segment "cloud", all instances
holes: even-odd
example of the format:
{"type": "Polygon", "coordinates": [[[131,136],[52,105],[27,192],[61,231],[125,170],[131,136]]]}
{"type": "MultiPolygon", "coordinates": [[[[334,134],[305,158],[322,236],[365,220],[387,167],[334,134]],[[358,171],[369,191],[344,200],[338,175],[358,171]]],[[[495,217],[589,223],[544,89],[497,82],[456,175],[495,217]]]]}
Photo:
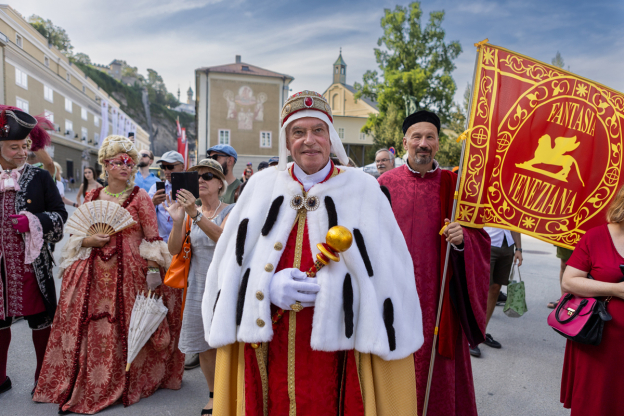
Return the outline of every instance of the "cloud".
{"type": "MultiPolygon", "coordinates": [[[[377,69],[373,49],[382,33],[380,22],[385,8],[395,9],[396,0],[319,0],[313,4],[283,0],[264,1],[226,0],[107,0],[90,0],[77,2],[68,0],[21,0],[13,6],[26,16],[35,13],[66,29],[77,52],[88,53],[93,61],[106,64],[115,59],[123,59],[143,73],[150,67],[161,73],[169,91],[187,90],[189,82],[194,90],[194,69],[232,63],[235,55],[241,55],[244,62],[294,76],[293,91],[312,89],[322,92],[331,84],[332,67],[341,46],[347,65],[347,83],[361,82],[364,71],[377,69]]],[[[490,42],[549,63],[558,50],[572,71],[624,92],[624,79],[621,74],[624,63],[624,5],[605,0],[586,2],[527,0],[520,2],[508,0],[478,0],[469,2],[458,0],[424,0],[422,22],[426,25],[430,11],[445,10],[444,28],[447,41],[459,40],[464,50],[455,62],[457,68],[453,73],[457,86],[456,101],[461,102],[466,84],[472,80],[475,55],[474,43],[488,37],[490,42]]]]}

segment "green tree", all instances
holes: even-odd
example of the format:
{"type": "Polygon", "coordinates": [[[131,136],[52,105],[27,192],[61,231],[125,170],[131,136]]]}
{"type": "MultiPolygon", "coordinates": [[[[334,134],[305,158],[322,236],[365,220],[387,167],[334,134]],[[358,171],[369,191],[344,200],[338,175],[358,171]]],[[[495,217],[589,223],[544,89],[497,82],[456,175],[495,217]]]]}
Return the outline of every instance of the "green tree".
{"type": "Polygon", "coordinates": [[[362,84],[355,83],[356,94],[354,98],[367,97],[378,102],[379,114],[370,116],[362,131],[372,135],[377,147],[394,147],[402,152],[402,122],[408,110],[428,109],[436,112],[444,123],[449,122],[456,85],[450,73],[456,68],[453,60],[463,51],[458,41],[445,42],[445,32],[441,27],[444,17],[444,11],[431,12],[426,26],[421,25],[422,10],[419,2],[413,2],[406,7],[396,6],[394,10],[386,9],[381,21],[384,34],[378,41],[379,48],[374,49],[377,63],[381,72],[368,70],[364,75],[362,84]]]}
{"type": "Polygon", "coordinates": [[[28,22],[53,45],[67,57],[71,57],[73,53],[73,47],[67,33],[63,28],[54,25],[50,19],[46,20],[39,16],[33,14],[33,15],[28,18],[28,22]]]}
{"type": "Polygon", "coordinates": [[[565,64],[564,65],[564,61],[559,51],[558,50],[555,56],[551,61],[552,65],[556,66],[563,69],[565,64]]]}
{"type": "Polygon", "coordinates": [[[73,61],[75,62],[79,62],[85,65],[92,65],[92,62],[87,54],[83,53],[76,53],[72,58],[73,61]]]}
{"type": "Polygon", "coordinates": [[[442,130],[440,136],[440,145],[438,153],[436,155],[436,160],[443,166],[458,166],[460,161],[462,144],[456,141],[457,137],[466,130],[466,121],[469,116],[470,111],[471,85],[467,84],[464,94],[462,105],[455,104],[449,116],[449,121],[442,130]]]}

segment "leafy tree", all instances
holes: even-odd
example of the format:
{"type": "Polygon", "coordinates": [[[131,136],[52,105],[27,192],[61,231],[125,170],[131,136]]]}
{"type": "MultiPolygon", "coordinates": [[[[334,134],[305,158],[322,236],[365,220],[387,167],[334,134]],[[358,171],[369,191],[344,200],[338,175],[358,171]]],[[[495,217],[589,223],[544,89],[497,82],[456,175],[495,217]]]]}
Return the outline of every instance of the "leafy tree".
{"type": "Polygon", "coordinates": [[[87,54],[83,53],[76,53],[72,58],[73,61],[75,62],[79,62],[85,65],[92,65],[92,62],[87,54]]]}
{"type": "Polygon", "coordinates": [[[564,65],[564,61],[559,51],[558,50],[555,56],[551,61],[552,65],[556,66],[563,69],[565,64],[564,65]]]}
{"type": "Polygon", "coordinates": [[[467,84],[464,94],[462,105],[455,104],[453,110],[450,114],[448,123],[442,130],[440,136],[440,145],[438,153],[436,155],[436,160],[443,166],[458,166],[460,161],[462,144],[456,141],[457,137],[466,130],[466,121],[469,116],[470,110],[471,85],[467,84]]]}
{"type": "Polygon", "coordinates": [[[397,150],[402,149],[402,122],[407,113],[421,109],[435,110],[444,124],[450,120],[456,86],[451,74],[455,67],[453,61],[462,51],[461,45],[456,41],[445,43],[445,32],[441,26],[444,16],[444,11],[431,12],[426,26],[421,25],[422,10],[419,2],[413,2],[406,7],[398,6],[392,11],[387,8],[380,22],[385,34],[378,40],[378,48],[374,49],[377,63],[381,72],[368,70],[364,75],[362,84],[355,83],[356,94],[354,98],[367,97],[378,102],[379,114],[370,115],[362,131],[373,135],[376,147],[387,147],[394,146],[397,150]]]}
{"type": "Polygon", "coordinates": [[[34,14],[28,18],[28,22],[53,45],[66,56],[69,57],[73,55],[73,47],[67,33],[63,28],[54,25],[50,19],[45,20],[41,17],[34,14]]]}

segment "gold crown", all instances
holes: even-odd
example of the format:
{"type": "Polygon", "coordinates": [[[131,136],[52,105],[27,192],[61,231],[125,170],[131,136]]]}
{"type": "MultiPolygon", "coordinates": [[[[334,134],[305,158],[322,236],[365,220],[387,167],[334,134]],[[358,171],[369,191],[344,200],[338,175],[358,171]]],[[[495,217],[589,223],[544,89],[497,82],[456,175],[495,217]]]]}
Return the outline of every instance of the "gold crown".
{"type": "Polygon", "coordinates": [[[305,90],[295,94],[288,98],[281,112],[281,120],[280,125],[283,126],[284,124],[291,115],[299,111],[310,109],[320,111],[326,114],[333,123],[333,118],[331,108],[328,103],[322,95],[313,91],[305,90]]]}

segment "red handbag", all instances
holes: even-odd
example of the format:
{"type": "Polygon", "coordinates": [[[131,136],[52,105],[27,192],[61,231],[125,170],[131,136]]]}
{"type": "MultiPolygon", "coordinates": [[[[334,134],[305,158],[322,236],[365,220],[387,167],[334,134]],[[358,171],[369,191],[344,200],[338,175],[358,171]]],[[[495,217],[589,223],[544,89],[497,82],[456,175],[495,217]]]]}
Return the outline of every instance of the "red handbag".
{"type": "Polygon", "coordinates": [[[604,323],[612,319],[611,315],[607,312],[606,307],[611,298],[610,297],[603,301],[595,298],[589,298],[576,296],[572,294],[566,293],[560,299],[557,307],[548,317],[548,324],[557,332],[566,338],[579,343],[591,345],[599,345],[601,341],[604,323]]]}

